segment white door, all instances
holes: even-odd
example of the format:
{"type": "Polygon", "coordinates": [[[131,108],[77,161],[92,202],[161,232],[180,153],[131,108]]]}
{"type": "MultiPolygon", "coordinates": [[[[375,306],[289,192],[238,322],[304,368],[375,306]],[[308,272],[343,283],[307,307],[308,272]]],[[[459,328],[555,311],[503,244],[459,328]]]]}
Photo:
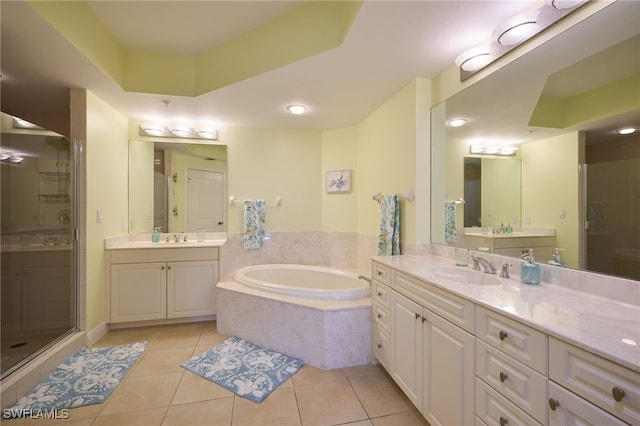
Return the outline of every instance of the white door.
{"type": "Polygon", "coordinates": [[[162,262],[155,263],[121,264],[111,265],[111,323],[160,319],[166,318],[167,278],[166,263],[162,262]]]}
{"type": "Polygon", "coordinates": [[[196,232],[201,230],[211,232],[224,232],[224,174],[220,172],[194,169],[188,169],[187,186],[187,232],[196,232]]]}

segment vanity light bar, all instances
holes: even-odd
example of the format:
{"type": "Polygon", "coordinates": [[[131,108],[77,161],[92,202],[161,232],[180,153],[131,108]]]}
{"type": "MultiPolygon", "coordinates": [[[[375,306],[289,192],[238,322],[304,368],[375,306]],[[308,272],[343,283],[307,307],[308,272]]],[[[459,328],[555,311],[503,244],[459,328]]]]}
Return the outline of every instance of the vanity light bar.
{"type": "Polygon", "coordinates": [[[180,126],[171,128],[166,126],[158,125],[148,125],[144,124],[139,126],[139,133],[143,136],[165,137],[178,138],[197,139],[218,140],[218,135],[217,130],[209,129],[205,129],[197,130],[193,128],[180,126]]]}
{"type": "Polygon", "coordinates": [[[473,154],[499,155],[504,156],[509,156],[513,155],[517,152],[518,148],[509,146],[496,146],[474,145],[470,145],[470,153],[473,154]]]}

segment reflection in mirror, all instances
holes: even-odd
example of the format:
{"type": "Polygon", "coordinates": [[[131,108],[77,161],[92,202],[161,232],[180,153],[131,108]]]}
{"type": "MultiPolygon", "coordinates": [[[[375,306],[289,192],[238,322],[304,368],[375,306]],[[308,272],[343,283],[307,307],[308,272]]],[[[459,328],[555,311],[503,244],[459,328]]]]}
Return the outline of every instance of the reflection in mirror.
{"type": "Polygon", "coordinates": [[[158,228],[162,232],[174,233],[185,232],[191,233],[199,231],[222,232],[226,231],[226,189],[227,157],[226,146],[217,145],[129,141],[129,233],[149,233],[158,228]]]}
{"type": "MultiPolygon", "coordinates": [[[[480,143],[516,147],[521,170],[520,195],[509,196],[509,211],[498,211],[496,207],[486,207],[485,196],[505,193],[513,180],[508,178],[496,179],[492,185],[484,185],[485,170],[483,160],[495,157],[481,154],[481,189],[479,218],[473,202],[457,206],[456,221],[458,240],[448,244],[465,245],[465,226],[489,225],[489,229],[482,242],[490,245],[489,251],[498,252],[496,241],[504,242],[508,237],[516,248],[516,241],[530,233],[545,241],[544,252],[549,254],[554,247],[562,249],[562,261],[566,266],[636,279],[640,279],[640,152],[640,134],[620,135],[614,131],[624,126],[640,129],[640,38],[637,20],[640,15],[640,2],[614,2],[433,108],[431,144],[432,173],[431,234],[433,243],[445,244],[444,201],[474,197],[465,193],[463,157],[469,157],[469,146],[480,143]],[[494,234],[495,226],[513,224],[513,235],[494,234]],[[455,129],[445,124],[453,118],[467,118],[467,125],[455,129]]],[[[520,251],[514,250],[502,254],[517,256],[520,251]]],[[[526,240],[523,246],[533,245],[533,240],[526,240]]]]}
{"type": "Polygon", "coordinates": [[[492,158],[464,157],[463,173],[464,177],[464,224],[464,228],[483,226],[506,226],[519,224],[521,201],[521,179],[520,160],[512,158],[492,158]]]}

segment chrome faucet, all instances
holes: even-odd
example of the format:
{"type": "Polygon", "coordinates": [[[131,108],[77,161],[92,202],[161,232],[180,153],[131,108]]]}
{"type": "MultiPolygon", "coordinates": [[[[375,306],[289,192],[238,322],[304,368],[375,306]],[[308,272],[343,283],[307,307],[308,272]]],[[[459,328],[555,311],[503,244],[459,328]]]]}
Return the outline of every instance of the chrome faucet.
{"type": "Polygon", "coordinates": [[[477,256],[478,255],[472,255],[471,258],[473,262],[473,266],[472,269],[475,270],[480,270],[480,266],[482,266],[484,272],[490,274],[496,274],[496,269],[492,262],[487,261],[487,260],[477,256]]]}
{"type": "Polygon", "coordinates": [[[505,278],[510,278],[509,271],[508,269],[514,265],[510,263],[504,263],[502,266],[502,271],[501,269],[500,277],[505,278]]]}

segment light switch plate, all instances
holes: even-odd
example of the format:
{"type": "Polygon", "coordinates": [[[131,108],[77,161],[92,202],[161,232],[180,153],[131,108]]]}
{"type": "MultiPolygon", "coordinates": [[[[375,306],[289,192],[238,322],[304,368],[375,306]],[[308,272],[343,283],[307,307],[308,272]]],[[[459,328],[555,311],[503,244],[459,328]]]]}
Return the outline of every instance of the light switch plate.
{"type": "Polygon", "coordinates": [[[101,209],[98,209],[97,212],[96,217],[97,223],[102,223],[103,221],[103,213],[101,209]]]}

